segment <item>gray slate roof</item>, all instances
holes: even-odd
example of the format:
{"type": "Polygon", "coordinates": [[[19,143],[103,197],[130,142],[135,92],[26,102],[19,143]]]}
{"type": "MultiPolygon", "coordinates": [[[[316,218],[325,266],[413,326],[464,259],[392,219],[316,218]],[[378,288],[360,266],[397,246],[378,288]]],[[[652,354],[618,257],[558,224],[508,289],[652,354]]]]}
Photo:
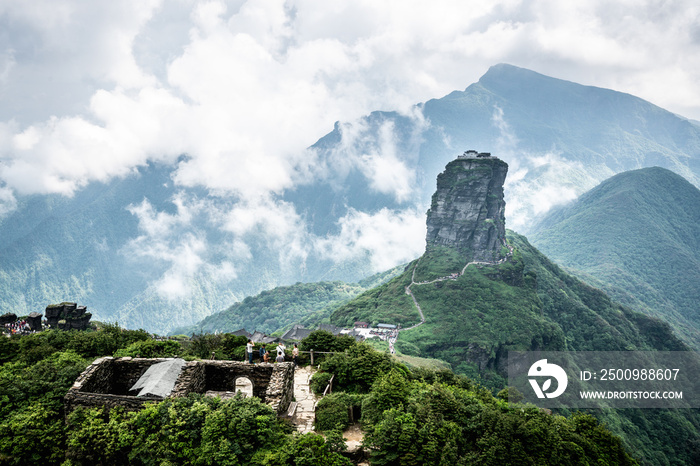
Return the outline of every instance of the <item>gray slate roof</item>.
{"type": "Polygon", "coordinates": [[[281,338],[283,340],[294,340],[299,341],[307,337],[313,330],[311,329],[304,328],[300,325],[294,325],[294,327],[283,334],[281,338]]]}
{"type": "Polygon", "coordinates": [[[154,364],[147,369],[130,390],[131,391],[140,391],[136,396],[156,396],[164,398],[170,395],[182,369],[186,363],[183,359],[178,358],[154,364]]]}
{"type": "Polygon", "coordinates": [[[342,329],[343,328],[330,324],[319,324],[318,327],[319,330],[324,330],[329,332],[333,334],[334,335],[339,335],[342,329]]]}
{"type": "Polygon", "coordinates": [[[232,335],[239,336],[243,336],[249,339],[250,339],[252,335],[243,328],[240,329],[235,331],[231,333],[232,335]]]}
{"type": "Polygon", "coordinates": [[[257,331],[255,331],[250,338],[250,340],[254,343],[264,343],[266,344],[271,343],[275,343],[280,340],[278,339],[280,338],[269,336],[261,332],[257,331]]]}
{"type": "Polygon", "coordinates": [[[353,329],[353,330],[347,333],[346,335],[353,337],[356,341],[363,341],[365,338],[362,333],[363,332],[360,332],[355,329],[353,329]]]}

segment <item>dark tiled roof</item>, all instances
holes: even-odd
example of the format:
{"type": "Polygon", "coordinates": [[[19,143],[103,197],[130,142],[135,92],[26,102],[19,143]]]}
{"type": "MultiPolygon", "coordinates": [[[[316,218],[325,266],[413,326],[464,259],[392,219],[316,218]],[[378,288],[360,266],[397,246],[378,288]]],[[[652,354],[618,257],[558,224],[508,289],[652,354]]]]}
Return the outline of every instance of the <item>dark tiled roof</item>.
{"type": "Polygon", "coordinates": [[[299,341],[307,337],[313,330],[311,329],[304,328],[299,325],[295,325],[294,327],[283,334],[281,338],[283,340],[295,340],[299,341]]]}
{"type": "Polygon", "coordinates": [[[341,333],[342,328],[335,326],[331,324],[319,324],[318,327],[319,330],[323,330],[331,332],[333,335],[337,335],[341,333]]]}
{"type": "Polygon", "coordinates": [[[243,336],[249,339],[250,339],[252,335],[243,328],[240,329],[230,333],[233,335],[238,336],[243,336]]]}

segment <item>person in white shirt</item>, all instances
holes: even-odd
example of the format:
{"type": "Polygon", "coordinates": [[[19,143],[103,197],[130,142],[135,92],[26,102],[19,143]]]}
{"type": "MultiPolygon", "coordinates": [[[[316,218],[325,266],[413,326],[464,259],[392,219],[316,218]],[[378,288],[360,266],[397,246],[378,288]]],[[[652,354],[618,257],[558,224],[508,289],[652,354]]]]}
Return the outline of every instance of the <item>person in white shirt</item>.
{"type": "Polygon", "coordinates": [[[248,354],[248,360],[250,364],[253,364],[253,351],[254,345],[252,341],[250,340],[249,340],[246,346],[247,356],[248,354]]]}
{"type": "Polygon", "coordinates": [[[277,353],[276,362],[284,362],[285,352],[284,352],[286,348],[282,343],[283,342],[279,342],[277,348],[277,353]]]}

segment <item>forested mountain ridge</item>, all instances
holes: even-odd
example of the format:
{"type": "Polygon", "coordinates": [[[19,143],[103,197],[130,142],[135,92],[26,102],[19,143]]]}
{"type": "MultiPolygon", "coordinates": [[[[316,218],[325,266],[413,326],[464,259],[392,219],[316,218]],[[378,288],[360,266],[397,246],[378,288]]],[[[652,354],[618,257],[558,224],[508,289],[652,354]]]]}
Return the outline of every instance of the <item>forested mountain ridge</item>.
{"type": "Polygon", "coordinates": [[[170,334],[222,333],[231,332],[244,328],[251,333],[258,331],[269,334],[287,329],[294,324],[300,324],[312,326],[327,321],[333,310],[361,293],[384,283],[403,271],[406,266],[398,266],[389,270],[368,277],[357,283],[329,282],[297,283],[289,286],[277,287],[246,298],[240,302],[235,303],[225,310],[211,315],[192,326],[176,328],[170,334]]]}
{"type": "Polygon", "coordinates": [[[680,336],[695,349],[700,348],[700,285],[700,190],[674,172],[658,167],[621,173],[607,180],[583,195],[573,203],[550,213],[536,226],[531,238],[534,244],[555,261],[595,285],[603,289],[615,299],[640,312],[661,318],[670,323],[680,336]]]}

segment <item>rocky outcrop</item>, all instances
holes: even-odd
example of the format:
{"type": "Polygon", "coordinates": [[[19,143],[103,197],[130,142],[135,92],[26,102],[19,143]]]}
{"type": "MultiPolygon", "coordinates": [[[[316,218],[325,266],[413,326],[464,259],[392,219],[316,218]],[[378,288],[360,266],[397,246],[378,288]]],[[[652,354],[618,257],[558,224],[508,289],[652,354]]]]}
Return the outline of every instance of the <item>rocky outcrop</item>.
{"type": "Polygon", "coordinates": [[[91,313],[86,312],[87,310],[86,306],[78,306],[77,303],[65,302],[59,304],[52,304],[46,307],[45,313],[48,325],[52,328],[57,328],[65,330],[75,329],[82,330],[88,329],[91,317],[91,313]]]}
{"type": "Polygon", "coordinates": [[[17,321],[18,317],[16,314],[12,313],[6,313],[0,316],[0,325],[4,325],[9,323],[13,323],[17,321]]]}
{"type": "Polygon", "coordinates": [[[26,319],[29,326],[32,331],[42,331],[42,324],[41,320],[43,315],[37,312],[31,312],[26,319]]]}
{"type": "Polygon", "coordinates": [[[440,247],[446,247],[458,250],[469,261],[492,261],[498,259],[505,240],[505,227],[503,187],[508,168],[506,163],[495,157],[461,157],[449,163],[437,179],[437,189],[432,198],[431,206],[427,214],[427,251],[440,247]]]}

